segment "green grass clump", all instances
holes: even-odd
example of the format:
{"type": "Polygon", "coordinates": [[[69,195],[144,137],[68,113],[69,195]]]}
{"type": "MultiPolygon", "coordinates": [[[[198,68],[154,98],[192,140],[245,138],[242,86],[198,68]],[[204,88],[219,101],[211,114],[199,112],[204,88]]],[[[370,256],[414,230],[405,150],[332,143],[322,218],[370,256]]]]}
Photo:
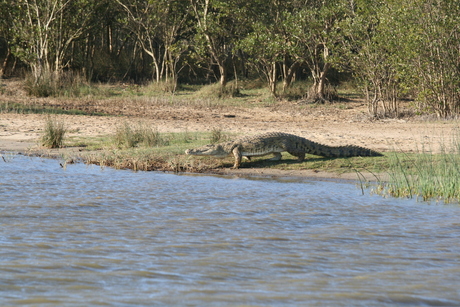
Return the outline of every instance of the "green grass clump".
{"type": "Polygon", "coordinates": [[[195,96],[199,96],[209,98],[216,98],[221,99],[228,98],[232,98],[236,97],[240,95],[240,92],[238,87],[235,81],[230,81],[232,82],[228,82],[226,86],[222,87],[220,83],[216,83],[208,85],[206,85],[202,87],[197,91],[195,96]]]}
{"type": "Polygon", "coordinates": [[[158,146],[164,146],[168,145],[169,141],[165,138],[156,130],[144,124],[140,124],[136,126],[132,126],[127,123],[125,123],[118,127],[115,134],[113,138],[113,143],[119,148],[132,148],[142,144],[149,147],[158,146]]]}
{"type": "Polygon", "coordinates": [[[42,97],[80,97],[89,95],[93,96],[99,92],[98,88],[90,85],[80,74],[68,71],[66,72],[60,72],[44,71],[40,77],[36,78],[31,75],[27,75],[24,82],[24,89],[29,96],[42,97]]]}
{"type": "Polygon", "coordinates": [[[453,143],[449,150],[443,145],[440,153],[434,154],[422,151],[416,154],[394,154],[390,155],[389,182],[380,184],[380,190],[384,193],[397,197],[416,197],[425,200],[438,200],[446,203],[455,202],[460,202],[460,137],[458,136],[453,138],[453,143]]]}
{"type": "Polygon", "coordinates": [[[394,154],[390,157],[391,164],[389,172],[390,180],[388,183],[382,183],[382,190],[391,195],[397,197],[421,197],[424,201],[434,199],[441,200],[447,203],[460,201],[460,157],[459,153],[444,153],[438,154],[421,153],[413,155],[406,155],[402,156],[394,154]]]}
{"type": "Polygon", "coordinates": [[[41,138],[41,142],[42,146],[49,148],[58,148],[62,147],[65,135],[67,131],[62,121],[58,121],[54,118],[48,117],[45,123],[44,133],[41,138]]]}
{"type": "Polygon", "coordinates": [[[211,132],[210,142],[211,144],[215,144],[227,140],[227,135],[224,134],[221,129],[213,128],[211,132]]]}
{"type": "Polygon", "coordinates": [[[160,93],[175,93],[179,88],[180,90],[179,84],[174,80],[170,78],[170,79],[166,80],[162,80],[159,82],[152,82],[146,86],[143,90],[145,94],[152,95],[154,95],[160,93]]]}

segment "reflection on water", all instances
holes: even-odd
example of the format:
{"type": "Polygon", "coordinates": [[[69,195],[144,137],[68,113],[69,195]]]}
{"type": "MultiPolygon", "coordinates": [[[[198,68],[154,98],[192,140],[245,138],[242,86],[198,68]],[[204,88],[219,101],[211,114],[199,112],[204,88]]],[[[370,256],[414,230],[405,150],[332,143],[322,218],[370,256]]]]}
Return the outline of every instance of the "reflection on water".
{"type": "Polygon", "coordinates": [[[0,305],[46,304],[51,305],[151,305],[155,303],[175,305],[310,305],[375,306],[391,304],[424,305],[460,305],[460,206],[432,205],[405,200],[385,199],[378,196],[362,196],[354,184],[318,181],[260,180],[123,171],[80,165],[70,165],[64,171],[57,161],[17,156],[6,162],[0,161],[0,305]]]}

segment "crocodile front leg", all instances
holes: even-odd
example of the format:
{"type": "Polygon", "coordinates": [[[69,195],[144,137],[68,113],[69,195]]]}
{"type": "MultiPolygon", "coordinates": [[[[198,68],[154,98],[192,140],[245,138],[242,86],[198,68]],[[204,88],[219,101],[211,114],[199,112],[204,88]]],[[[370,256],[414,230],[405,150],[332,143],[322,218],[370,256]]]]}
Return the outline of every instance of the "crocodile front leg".
{"type": "Polygon", "coordinates": [[[238,169],[241,163],[242,158],[242,154],[239,147],[235,147],[232,151],[233,155],[234,155],[235,161],[233,168],[234,169],[238,169]]]}

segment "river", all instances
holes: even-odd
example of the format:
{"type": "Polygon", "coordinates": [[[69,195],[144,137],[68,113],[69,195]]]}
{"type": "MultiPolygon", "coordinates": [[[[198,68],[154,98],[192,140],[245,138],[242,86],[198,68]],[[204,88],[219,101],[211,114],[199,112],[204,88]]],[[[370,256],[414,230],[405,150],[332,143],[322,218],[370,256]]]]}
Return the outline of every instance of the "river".
{"type": "Polygon", "coordinates": [[[6,155],[0,165],[0,306],[149,306],[153,305],[224,306],[377,306],[397,305],[418,306],[460,305],[460,206],[433,204],[404,199],[386,198],[368,193],[364,196],[354,183],[289,178],[273,179],[164,174],[156,172],[136,172],[76,164],[62,168],[57,160],[6,155]]]}

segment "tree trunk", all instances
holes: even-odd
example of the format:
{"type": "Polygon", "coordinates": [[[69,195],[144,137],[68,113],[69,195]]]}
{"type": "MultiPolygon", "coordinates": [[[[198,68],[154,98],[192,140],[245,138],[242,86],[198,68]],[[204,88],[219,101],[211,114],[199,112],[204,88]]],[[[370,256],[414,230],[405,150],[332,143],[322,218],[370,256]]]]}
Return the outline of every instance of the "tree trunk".
{"type": "Polygon", "coordinates": [[[107,44],[108,52],[111,56],[113,52],[113,33],[111,25],[109,25],[111,24],[107,25],[107,33],[106,31],[107,37],[107,44]]]}
{"type": "Polygon", "coordinates": [[[7,50],[7,54],[3,62],[3,64],[2,68],[0,72],[0,79],[4,77],[7,77],[7,69],[12,57],[11,54],[11,50],[8,46],[7,50]]]}
{"type": "Polygon", "coordinates": [[[326,75],[331,66],[331,64],[329,63],[325,63],[323,67],[323,68],[319,74],[319,76],[315,74],[313,75],[314,79],[315,80],[313,85],[308,94],[308,100],[312,102],[318,102],[323,103],[327,101],[329,101],[329,99],[325,94],[326,75]]]}
{"type": "Polygon", "coordinates": [[[318,85],[316,89],[317,90],[316,93],[317,97],[324,99],[325,95],[325,89],[326,75],[331,65],[330,63],[325,63],[325,64],[321,73],[319,79],[318,85]]]}
{"type": "Polygon", "coordinates": [[[209,30],[208,31],[209,26],[208,21],[208,15],[210,7],[210,0],[204,0],[202,10],[202,14],[199,13],[200,8],[197,2],[190,0],[193,9],[198,23],[198,27],[203,31],[204,39],[205,37],[210,52],[212,57],[218,65],[220,74],[220,84],[222,89],[224,89],[227,83],[227,70],[225,66],[225,52],[220,51],[215,41],[214,37],[212,37],[209,30]]]}
{"type": "Polygon", "coordinates": [[[286,93],[287,87],[288,89],[291,84],[292,80],[298,67],[299,67],[300,64],[301,63],[296,61],[289,67],[285,73],[285,77],[283,81],[283,93],[286,93]]]}
{"type": "Polygon", "coordinates": [[[220,84],[222,88],[223,90],[227,84],[227,72],[224,64],[223,63],[219,63],[220,80],[220,84]]]}
{"type": "Polygon", "coordinates": [[[275,97],[277,97],[276,86],[276,75],[277,77],[276,63],[273,63],[268,73],[269,78],[269,82],[271,94],[275,97]]]}

